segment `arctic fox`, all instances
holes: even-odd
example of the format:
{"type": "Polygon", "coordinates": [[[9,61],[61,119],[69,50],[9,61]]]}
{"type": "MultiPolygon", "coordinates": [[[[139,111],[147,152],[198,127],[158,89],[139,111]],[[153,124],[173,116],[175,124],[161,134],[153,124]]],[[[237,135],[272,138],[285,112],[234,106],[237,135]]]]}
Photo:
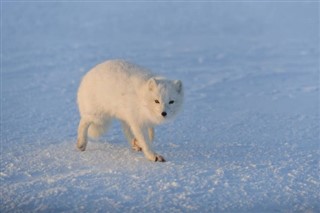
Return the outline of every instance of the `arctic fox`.
{"type": "Polygon", "coordinates": [[[77,146],[83,152],[86,148],[88,135],[91,137],[96,138],[105,133],[113,118],[121,120],[124,133],[132,148],[138,151],[143,151],[146,158],[152,161],[164,162],[165,160],[162,156],[154,152],[151,148],[151,143],[154,138],[154,126],[172,119],[180,111],[183,101],[183,88],[181,80],[169,80],[163,77],[153,75],[147,69],[123,60],[110,60],[98,65],[88,72],[83,78],[79,87],[77,100],[81,118],[79,124],[77,146]]]}

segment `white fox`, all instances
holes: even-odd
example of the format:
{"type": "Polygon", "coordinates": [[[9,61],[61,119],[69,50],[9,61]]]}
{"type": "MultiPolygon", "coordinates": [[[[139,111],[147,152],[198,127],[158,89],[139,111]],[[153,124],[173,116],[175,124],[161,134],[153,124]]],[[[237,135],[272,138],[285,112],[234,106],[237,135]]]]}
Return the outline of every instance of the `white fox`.
{"type": "Polygon", "coordinates": [[[150,147],[154,137],[154,126],[160,124],[173,118],[180,111],[183,101],[183,86],[180,80],[171,81],[163,77],[153,75],[146,69],[137,65],[121,60],[110,60],[98,65],[88,72],[83,78],[78,91],[78,105],[81,117],[78,129],[78,136],[77,147],[83,152],[86,148],[88,135],[91,137],[96,138],[105,133],[111,121],[115,118],[121,121],[125,135],[134,150],[143,151],[146,158],[152,161],[165,162],[164,158],[153,151],[150,147]]]}

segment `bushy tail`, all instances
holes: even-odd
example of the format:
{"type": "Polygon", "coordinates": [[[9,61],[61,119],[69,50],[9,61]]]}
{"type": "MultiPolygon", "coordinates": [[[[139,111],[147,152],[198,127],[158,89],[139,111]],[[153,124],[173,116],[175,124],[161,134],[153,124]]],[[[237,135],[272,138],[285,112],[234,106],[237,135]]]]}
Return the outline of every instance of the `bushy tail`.
{"type": "Polygon", "coordinates": [[[89,127],[88,132],[88,136],[95,139],[100,137],[105,133],[107,132],[110,122],[103,122],[99,123],[92,123],[89,127]]]}

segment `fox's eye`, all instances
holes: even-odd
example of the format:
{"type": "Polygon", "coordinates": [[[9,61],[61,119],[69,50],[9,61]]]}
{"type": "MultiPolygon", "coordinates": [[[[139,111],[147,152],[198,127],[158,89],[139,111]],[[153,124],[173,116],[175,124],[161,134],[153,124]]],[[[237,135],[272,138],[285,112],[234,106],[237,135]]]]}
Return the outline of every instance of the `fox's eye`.
{"type": "Polygon", "coordinates": [[[170,103],[168,104],[173,104],[174,102],[174,100],[172,100],[168,102],[170,103]]]}
{"type": "Polygon", "coordinates": [[[154,100],[155,103],[159,104],[160,103],[159,100],[154,100]]]}

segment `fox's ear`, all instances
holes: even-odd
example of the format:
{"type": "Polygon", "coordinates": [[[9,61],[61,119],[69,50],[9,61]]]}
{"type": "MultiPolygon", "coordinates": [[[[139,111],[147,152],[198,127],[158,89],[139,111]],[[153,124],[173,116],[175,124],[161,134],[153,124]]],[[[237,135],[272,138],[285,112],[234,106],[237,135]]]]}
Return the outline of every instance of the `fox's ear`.
{"type": "Polygon", "coordinates": [[[181,94],[181,92],[183,88],[182,83],[183,82],[179,80],[175,80],[174,83],[175,86],[179,94],[180,92],[181,94]]]}
{"type": "Polygon", "coordinates": [[[157,83],[155,79],[154,78],[150,78],[148,81],[148,87],[149,91],[153,91],[157,86],[157,83]]]}

